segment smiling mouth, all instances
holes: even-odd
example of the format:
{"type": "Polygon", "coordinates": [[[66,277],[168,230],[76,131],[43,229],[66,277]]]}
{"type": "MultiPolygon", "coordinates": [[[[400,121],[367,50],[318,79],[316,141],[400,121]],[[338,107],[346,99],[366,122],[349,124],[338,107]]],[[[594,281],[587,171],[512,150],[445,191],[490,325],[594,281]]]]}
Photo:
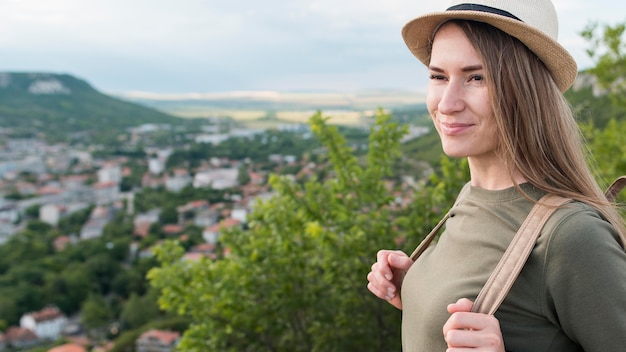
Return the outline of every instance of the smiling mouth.
{"type": "Polygon", "coordinates": [[[462,133],[474,126],[474,124],[458,123],[448,123],[440,122],[440,128],[443,133],[447,135],[453,135],[462,133]]]}

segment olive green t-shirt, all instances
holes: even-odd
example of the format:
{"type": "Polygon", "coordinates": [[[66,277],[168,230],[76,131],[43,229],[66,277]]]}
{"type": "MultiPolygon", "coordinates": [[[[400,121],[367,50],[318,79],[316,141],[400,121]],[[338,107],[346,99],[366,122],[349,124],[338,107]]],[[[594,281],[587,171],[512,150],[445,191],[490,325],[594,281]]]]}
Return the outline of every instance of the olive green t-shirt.
{"type": "MultiPolygon", "coordinates": [[[[520,352],[587,352],[626,351],[626,255],[612,226],[591,207],[579,202],[573,202],[560,209],[550,218],[526,264],[508,295],[495,315],[499,320],[507,351],[520,352]]],[[[438,243],[431,245],[412,266],[405,277],[401,293],[403,305],[402,338],[403,352],[433,352],[446,350],[442,329],[449,316],[445,307],[461,298],[474,300],[521,224],[534,204],[523,196],[514,188],[498,191],[490,191],[470,186],[469,192],[456,202],[438,243]]],[[[539,199],[544,193],[524,183],[521,188],[534,199],[539,199]]]]}

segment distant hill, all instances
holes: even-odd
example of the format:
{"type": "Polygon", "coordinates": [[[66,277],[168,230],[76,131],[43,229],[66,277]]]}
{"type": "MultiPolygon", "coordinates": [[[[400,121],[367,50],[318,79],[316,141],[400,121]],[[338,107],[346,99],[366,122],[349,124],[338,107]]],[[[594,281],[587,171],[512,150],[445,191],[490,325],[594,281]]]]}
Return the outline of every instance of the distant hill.
{"type": "Polygon", "coordinates": [[[314,111],[318,110],[329,111],[358,111],[371,110],[380,107],[387,109],[410,108],[421,107],[425,101],[425,97],[423,93],[399,90],[382,90],[378,91],[334,92],[289,92],[267,91],[239,91],[204,93],[163,94],[146,92],[137,92],[119,93],[121,98],[135,102],[180,116],[187,117],[210,116],[231,116],[237,120],[237,116],[232,116],[233,111],[259,111],[264,113],[268,111],[314,111]]]}
{"type": "Polygon", "coordinates": [[[102,94],[85,81],[67,74],[38,73],[0,73],[0,127],[9,128],[16,134],[42,134],[49,139],[61,139],[74,132],[95,131],[99,132],[116,131],[146,123],[176,123],[180,118],[149,108],[102,94]]]}

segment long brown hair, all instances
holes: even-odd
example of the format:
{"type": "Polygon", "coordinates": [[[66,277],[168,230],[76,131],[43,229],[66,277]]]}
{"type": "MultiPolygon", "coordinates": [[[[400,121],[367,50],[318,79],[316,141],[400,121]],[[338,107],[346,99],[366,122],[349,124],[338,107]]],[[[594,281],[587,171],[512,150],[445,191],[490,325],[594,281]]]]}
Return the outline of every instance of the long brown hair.
{"type": "Polygon", "coordinates": [[[463,31],[480,55],[485,66],[485,76],[488,86],[499,135],[501,156],[509,169],[513,180],[513,170],[518,170],[529,183],[542,190],[581,201],[595,208],[615,227],[621,238],[622,246],[626,249],[626,227],[614,204],[609,202],[598,185],[587,163],[585,156],[586,144],[568,103],[550,75],[549,71],[536,55],[517,39],[488,24],[465,20],[453,20],[463,31]]]}

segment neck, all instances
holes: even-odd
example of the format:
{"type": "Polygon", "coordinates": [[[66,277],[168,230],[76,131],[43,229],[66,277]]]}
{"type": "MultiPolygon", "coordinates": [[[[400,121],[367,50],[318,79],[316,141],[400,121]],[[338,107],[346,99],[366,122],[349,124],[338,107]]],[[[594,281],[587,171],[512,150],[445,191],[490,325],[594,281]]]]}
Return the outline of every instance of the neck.
{"type": "Polygon", "coordinates": [[[512,187],[512,186],[526,182],[526,179],[516,169],[511,172],[501,160],[485,162],[469,157],[468,162],[470,170],[471,180],[470,182],[472,186],[488,190],[500,190],[512,187]]]}

